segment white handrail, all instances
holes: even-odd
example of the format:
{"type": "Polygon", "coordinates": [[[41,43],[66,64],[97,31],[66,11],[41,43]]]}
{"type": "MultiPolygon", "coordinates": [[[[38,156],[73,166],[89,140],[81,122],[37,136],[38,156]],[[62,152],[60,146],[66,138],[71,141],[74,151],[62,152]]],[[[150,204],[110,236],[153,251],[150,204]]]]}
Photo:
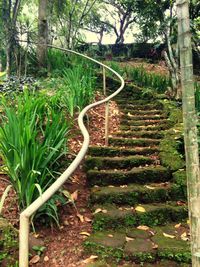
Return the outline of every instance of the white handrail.
{"type": "Polygon", "coordinates": [[[79,115],[78,120],[78,124],[84,138],[83,144],[79,152],[76,157],[71,164],[59,178],[40,196],[29,206],[20,214],[20,220],[19,241],[19,267],[28,267],[29,243],[29,218],[47,201],[52,197],[73,173],[79,165],[82,160],[85,156],[87,152],[89,145],[89,134],[83,122],[84,116],[88,110],[94,107],[107,102],[119,93],[124,87],[125,82],[121,76],[115,71],[113,69],[98,61],[80,53],[71,50],[58,47],[52,45],[48,45],[48,47],[57,49],[74,54],[78,55],[96,63],[101,66],[110,71],[118,77],[121,82],[121,85],[114,93],[102,100],[91,104],[87,106],[83,109],[79,115]]]}

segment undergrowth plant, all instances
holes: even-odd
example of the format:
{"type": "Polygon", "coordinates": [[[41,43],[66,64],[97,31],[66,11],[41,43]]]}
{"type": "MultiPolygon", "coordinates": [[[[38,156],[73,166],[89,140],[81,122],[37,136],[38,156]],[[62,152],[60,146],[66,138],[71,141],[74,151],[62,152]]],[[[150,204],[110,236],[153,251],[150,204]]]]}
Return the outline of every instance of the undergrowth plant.
{"type": "Polygon", "coordinates": [[[61,104],[66,106],[71,116],[73,117],[74,113],[74,112],[82,110],[85,106],[91,102],[94,97],[95,83],[96,80],[94,75],[94,71],[90,66],[86,66],[82,64],[78,64],[76,65],[75,65],[71,68],[65,69],[63,72],[63,84],[61,88],[62,91],[61,104]]]}
{"type": "Polygon", "coordinates": [[[199,82],[195,82],[195,104],[197,112],[200,113],[200,83],[199,82]]]}
{"type": "MultiPolygon", "coordinates": [[[[39,196],[54,182],[58,163],[60,158],[66,151],[66,140],[69,127],[62,113],[57,113],[48,105],[45,97],[26,92],[25,93],[16,97],[13,106],[7,105],[6,101],[3,102],[4,110],[3,116],[1,113],[0,140],[0,152],[4,163],[7,168],[7,172],[10,178],[11,183],[16,192],[21,210],[28,206],[39,196]]],[[[53,197],[55,201],[51,200],[45,204],[47,209],[42,208],[41,211],[58,222],[57,217],[56,196],[53,197]]]]}
{"type": "Polygon", "coordinates": [[[161,75],[153,73],[149,73],[143,68],[145,67],[134,67],[130,68],[126,68],[127,77],[128,79],[134,81],[132,82],[138,85],[138,86],[151,88],[157,90],[155,91],[159,93],[163,93],[168,89],[166,88],[171,87],[171,82],[169,78],[163,75],[161,75]]]}

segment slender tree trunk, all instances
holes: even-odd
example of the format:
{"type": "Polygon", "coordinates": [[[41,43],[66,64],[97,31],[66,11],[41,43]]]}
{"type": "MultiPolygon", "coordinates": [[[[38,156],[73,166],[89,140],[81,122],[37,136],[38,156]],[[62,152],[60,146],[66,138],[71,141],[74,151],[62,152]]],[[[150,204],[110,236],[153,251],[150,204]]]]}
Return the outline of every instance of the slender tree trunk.
{"type": "Polygon", "coordinates": [[[39,0],[38,17],[38,39],[37,54],[37,58],[39,67],[41,67],[45,68],[47,65],[47,52],[48,34],[48,29],[47,14],[48,0],[39,0]]]}
{"type": "Polygon", "coordinates": [[[187,0],[177,0],[178,29],[179,35],[180,58],[181,66],[182,96],[183,94],[183,111],[184,133],[185,148],[187,177],[188,199],[191,234],[191,241],[192,263],[192,267],[200,267],[200,185],[199,162],[199,155],[197,137],[197,118],[195,110],[195,99],[194,92],[193,71],[192,56],[191,39],[190,29],[189,12],[189,4],[187,0]]]}

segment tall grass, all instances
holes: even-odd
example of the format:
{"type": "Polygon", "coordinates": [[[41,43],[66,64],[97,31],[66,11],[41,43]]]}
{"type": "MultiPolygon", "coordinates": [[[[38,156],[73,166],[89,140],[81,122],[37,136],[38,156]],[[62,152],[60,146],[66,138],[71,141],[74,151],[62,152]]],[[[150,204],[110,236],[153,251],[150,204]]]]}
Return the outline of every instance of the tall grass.
{"type": "Polygon", "coordinates": [[[78,111],[82,110],[85,106],[91,102],[94,97],[95,85],[96,80],[95,78],[93,69],[87,66],[85,66],[80,64],[76,65],[75,65],[71,68],[63,70],[63,85],[61,89],[62,91],[61,103],[66,106],[71,116],[73,117],[75,112],[78,111]]]}
{"type": "MultiPolygon", "coordinates": [[[[59,113],[57,113],[46,104],[46,99],[42,96],[26,93],[15,98],[15,105],[9,107],[5,101],[4,104],[4,115],[1,115],[0,138],[0,152],[2,157],[12,184],[17,194],[20,208],[23,209],[27,207],[52,184],[55,178],[55,174],[54,169],[60,158],[65,153],[66,147],[66,136],[69,128],[63,115],[59,113]]],[[[46,211],[47,215],[56,219],[55,210],[55,204],[52,208],[52,200],[46,211]]]]}
{"type": "Polygon", "coordinates": [[[62,51],[55,49],[48,49],[47,57],[48,67],[48,71],[55,76],[56,75],[60,75],[62,74],[62,70],[68,67],[69,67],[70,63],[70,58],[67,53],[65,53],[62,51]]]}
{"type": "Polygon", "coordinates": [[[136,67],[130,68],[130,67],[126,69],[127,77],[128,79],[134,81],[132,82],[138,85],[138,86],[152,88],[153,90],[154,88],[156,92],[160,93],[164,93],[167,89],[169,87],[171,87],[171,82],[169,78],[165,76],[153,73],[149,73],[142,67],[136,67]]]}

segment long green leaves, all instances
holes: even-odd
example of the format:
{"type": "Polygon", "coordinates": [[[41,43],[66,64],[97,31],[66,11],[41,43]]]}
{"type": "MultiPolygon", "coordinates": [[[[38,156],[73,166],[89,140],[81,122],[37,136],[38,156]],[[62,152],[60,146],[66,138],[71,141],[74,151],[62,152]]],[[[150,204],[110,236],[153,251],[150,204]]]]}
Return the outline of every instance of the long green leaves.
{"type": "Polygon", "coordinates": [[[55,165],[58,161],[65,151],[66,143],[66,135],[68,131],[68,126],[63,115],[55,112],[54,110],[49,107],[44,96],[25,93],[22,95],[17,97],[15,101],[15,106],[10,107],[4,102],[5,114],[1,116],[0,137],[0,151],[5,165],[6,165],[11,182],[18,196],[20,209],[26,208],[54,181],[54,173],[55,165]]]}
{"type": "Polygon", "coordinates": [[[73,116],[75,111],[80,110],[82,110],[85,106],[91,102],[94,96],[95,80],[93,70],[88,66],[81,65],[77,65],[70,68],[72,69],[67,69],[63,71],[64,75],[63,76],[63,84],[62,93],[63,91],[62,98],[62,102],[67,108],[71,116],[73,116]]]}

